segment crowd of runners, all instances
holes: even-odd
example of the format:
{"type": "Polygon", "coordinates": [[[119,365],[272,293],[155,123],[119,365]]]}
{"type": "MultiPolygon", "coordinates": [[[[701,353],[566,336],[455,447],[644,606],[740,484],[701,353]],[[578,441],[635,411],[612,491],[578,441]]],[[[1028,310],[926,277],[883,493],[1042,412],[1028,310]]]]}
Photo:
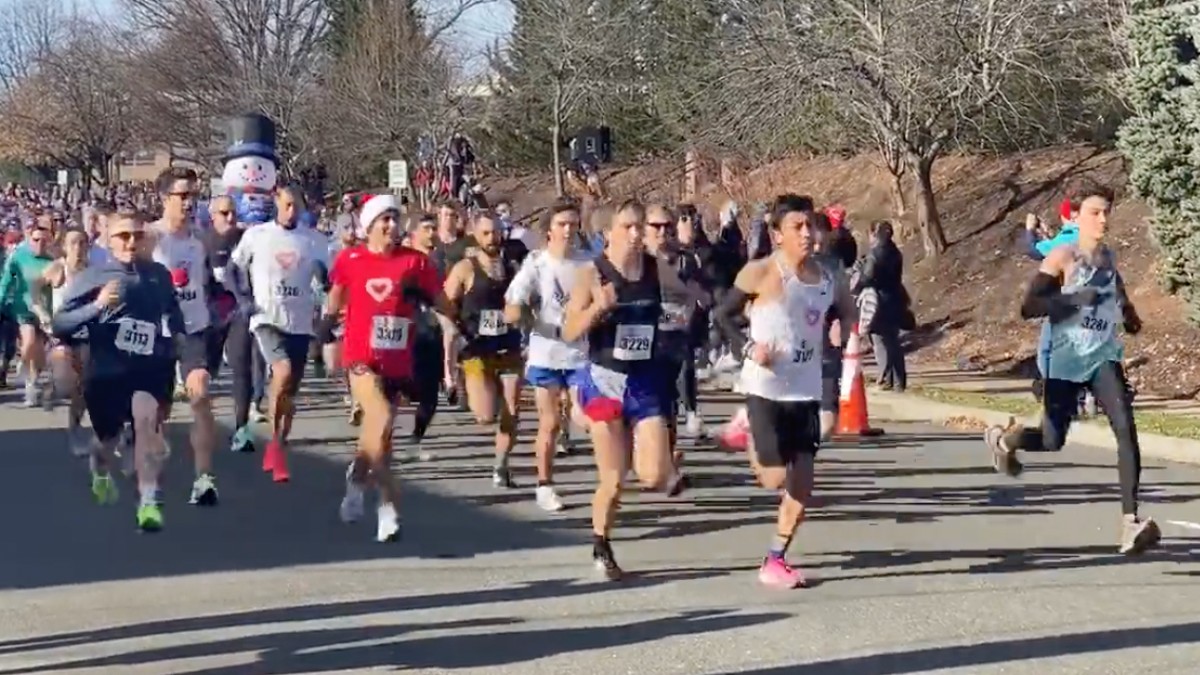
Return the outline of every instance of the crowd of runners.
{"type": "MultiPolygon", "coordinates": [[[[749,432],[747,455],[760,485],[779,494],[778,518],[758,574],[761,583],[786,589],[805,585],[804,576],[786,557],[813,490],[815,458],[837,425],[842,345],[859,328],[864,280],[840,229],[845,210],[817,208],[808,196],[781,194],[766,209],[763,253],[727,262],[714,274],[695,246],[704,233],[695,209],[627,201],[587,209],[565,199],[546,206],[537,225],[514,225],[509,202],[467,214],[455,201],[443,201],[430,213],[410,213],[393,195],[361,195],[349,201],[350,220],[333,237],[303,224],[304,194],[286,186],[276,192],[276,221],[242,228],[230,198],[218,197],[199,207],[195,173],[170,168],[157,181],[158,215],[127,208],[99,213],[101,236],[83,227],[64,227],[44,215],[33,218],[5,261],[0,291],[4,311],[18,327],[26,406],[66,404],[68,445],[89,462],[92,493],[101,505],[119,502],[118,475],[134,477],[137,528],[152,532],[164,527],[162,469],[169,453],[162,429],[176,399],[191,407],[192,505],[213,506],[220,500],[213,456],[222,444],[212,409],[212,381],[224,366],[231,370],[234,413],[231,451],[255,451],[255,421],[267,426],[261,468],[276,482],[289,482],[289,438],[303,376],[310,361],[346,385],[351,423],[360,430],[355,458],[346,469],[339,516],[348,523],[365,517],[368,492],[376,493],[376,539],[393,542],[401,534],[400,501],[391,462],[429,458],[420,445],[442,399],[463,400],[477,422],[495,433],[494,486],[520,490],[512,461],[523,394],[532,393],[537,419],[531,499],[548,513],[564,508],[553,482],[555,457],[580,448],[568,435],[573,425],[587,430],[597,471],[592,510],[594,564],[610,580],[622,575],[611,544],[624,478],[631,467],[643,488],[685,499],[687,460],[676,441],[680,432],[704,436],[697,400],[697,372],[713,360],[737,363],[749,432]],[[400,406],[412,406],[416,421],[410,438],[392,437],[400,406]],[[726,359],[708,356],[715,344],[725,344],[726,359]]],[[[1061,449],[1083,388],[1093,391],[1116,433],[1123,514],[1119,550],[1136,554],[1158,543],[1158,526],[1137,514],[1140,453],[1121,361],[1120,327],[1133,334],[1141,326],[1103,236],[1113,197],[1105,187],[1085,182],[1068,196],[1077,238],[1047,251],[1022,305],[1022,316],[1046,322],[1043,426],[987,429],[986,440],[996,472],[1016,477],[1022,470],[1017,452],[1061,449]]],[[[873,227],[877,237],[889,237],[891,228],[873,227]]]]}

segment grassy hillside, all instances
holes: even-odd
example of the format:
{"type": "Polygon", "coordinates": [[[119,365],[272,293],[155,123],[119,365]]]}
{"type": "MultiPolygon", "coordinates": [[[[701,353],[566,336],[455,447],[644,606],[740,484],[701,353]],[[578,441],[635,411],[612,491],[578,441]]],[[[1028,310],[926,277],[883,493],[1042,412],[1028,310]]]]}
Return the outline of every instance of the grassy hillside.
{"type": "MultiPolygon", "coordinates": [[[[1110,241],[1146,327],[1142,335],[1127,340],[1127,362],[1138,389],[1171,397],[1194,398],[1200,391],[1200,357],[1191,348],[1200,342],[1200,331],[1184,322],[1179,301],[1160,292],[1153,274],[1154,248],[1147,236],[1145,204],[1123,196],[1125,181],[1123,159],[1115,152],[1072,146],[1006,156],[954,156],[940,161],[935,179],[943,221],[951,246],[939,260],[923,260],[915,237],[904,243],[907,285],[917,304],[916,311],[920,325],[913,338],[915,360],[943,365],[948,369],[1030,373],[1037,332],[1035,326],[1020,319],[1018,309],[1022,288],[1037,267],[1017,250],[1016,244],[1026,213],[1033,212],[1054,223],[1064,189],[1075,178],[1087,174],[1118,189],[1119,198],[1110,227],[1110,241]]],[[[891,216],[890,178],[870,156],[779,161],[738,174],[734,195],[745,213],[753,203],[785,191],[811,194],[820,203],[841,202],[862,244],[868,221],[891,216]]],[[[676,202],[681,190],[678,161],[612,169],[607,184],[612,195],[676,202]]],[[[553,199],[553,183],[548,175],[490,180],[493,194],[503,193],[513,198],[518,212],[529,212],[553,199]]],[[[702,181],[699,202],[710,218],[730,196],[725,188],[714,181],[702,181]]]]}

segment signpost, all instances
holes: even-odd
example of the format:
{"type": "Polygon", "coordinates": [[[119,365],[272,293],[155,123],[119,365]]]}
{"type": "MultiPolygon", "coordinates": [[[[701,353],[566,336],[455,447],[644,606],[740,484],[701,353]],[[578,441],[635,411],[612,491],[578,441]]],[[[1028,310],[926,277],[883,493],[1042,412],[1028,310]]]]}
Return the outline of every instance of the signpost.
{"type": "Polygon", "coordinates": [[[394,192],[399,193],[407,190],[409,185],[409,175],[407,162],[403,160],[392,160],[388,162],[388,188],[394,192]]]}

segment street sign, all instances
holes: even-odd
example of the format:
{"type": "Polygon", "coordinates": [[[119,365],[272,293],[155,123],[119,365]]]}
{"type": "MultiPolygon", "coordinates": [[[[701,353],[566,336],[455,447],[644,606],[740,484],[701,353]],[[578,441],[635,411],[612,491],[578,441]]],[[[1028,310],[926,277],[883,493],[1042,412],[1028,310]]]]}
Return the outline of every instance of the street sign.
{"type": "Polygon", "coordinates": [[[388,188],[395,191],[407,190],[409,183],[408,165],[406,161],[402,160],[392,160],[388,162],[388,188]]]}

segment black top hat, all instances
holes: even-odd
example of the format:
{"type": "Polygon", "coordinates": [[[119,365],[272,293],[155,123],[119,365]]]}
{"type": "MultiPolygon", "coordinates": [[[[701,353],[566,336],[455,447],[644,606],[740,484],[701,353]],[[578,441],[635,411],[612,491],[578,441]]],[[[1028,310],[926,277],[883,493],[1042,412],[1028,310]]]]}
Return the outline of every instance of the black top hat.
{"type": "Polygon", "coordinates": [[[233,158],[247,156],[258,156],[277,163],[278,159],[276,152],[276,126],[272,120],[260,114],[247,114],[231,118],[228,127],[229,146],[222,160],[226,162],[233,158]]]}

